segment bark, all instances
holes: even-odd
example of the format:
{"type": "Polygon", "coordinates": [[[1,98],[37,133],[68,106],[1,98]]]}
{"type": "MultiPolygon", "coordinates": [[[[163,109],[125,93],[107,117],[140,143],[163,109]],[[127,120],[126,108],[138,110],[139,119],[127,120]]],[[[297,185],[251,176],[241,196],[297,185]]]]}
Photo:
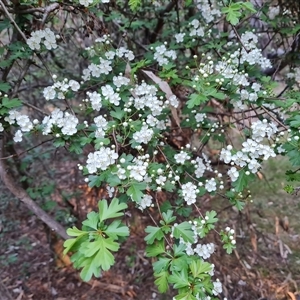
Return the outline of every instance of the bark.
{"type": "Polygon", "coordinates": [[[61,237],[64,239],[68,239],[69,238],[64,227],[56,221],[42,209],[37,205],[35,201],[31,199],[25,190],[19,186],[17,182],[11,175],[5,163],[5,159],[3,159],[4,155],[4,145],[5,137],[1,135],[0,140],[0,176],[3,182],[13,195],[17,197],[20,201],[24,203],[31,212],[32,212],[41,220],[61,237]]]}

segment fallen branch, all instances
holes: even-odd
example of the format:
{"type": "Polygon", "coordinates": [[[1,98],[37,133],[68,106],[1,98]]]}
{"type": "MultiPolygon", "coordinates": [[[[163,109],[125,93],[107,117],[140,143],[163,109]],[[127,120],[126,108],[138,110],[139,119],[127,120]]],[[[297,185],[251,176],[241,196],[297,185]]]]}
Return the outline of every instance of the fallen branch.
{"type": "Polygon", "coordinates": [[[8,169],[5,164],[5,160],[1,159],[4,155],[4,141],[5,137],[1,135],[0,140],[0,176],[2,180],[5,185],[10,191],[10,192],[26,205],[28,209],[32,212],[41,220],[61,237],[64,239],[68,239],[69,238],[64,227],[57,222],[42,209],[37,205],[35,201],[32,200],[24,189],[19,186],[14,178],[10,174],[8,169]]]}

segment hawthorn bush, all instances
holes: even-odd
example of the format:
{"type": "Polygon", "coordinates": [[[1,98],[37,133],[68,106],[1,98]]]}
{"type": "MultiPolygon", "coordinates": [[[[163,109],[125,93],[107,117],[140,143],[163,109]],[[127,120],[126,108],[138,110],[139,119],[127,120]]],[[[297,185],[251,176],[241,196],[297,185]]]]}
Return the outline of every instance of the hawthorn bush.
{"type": "MultiPolygon", "coordinates": [[[[202,211],[202,199],[208,196],[220,196],[240,211],[251,198],[247,184],[255,178],[265,161],[279,155],[287,155],[295,169],[286,171],[288,181],[299,181],[298,168],[300,164],[299,141],[300,117],[298,113],[300,70],[297,66],[299,55],[299,4],[269,1],[261,2],[216,0],[156,1],[145,0],[115,1],[106,0],[50,1],[23,0],[19,1],[0,1],[2,16],[0,27],[1,34],[0,129],[2,133],[0,171],[2,179],[8,188],[48,225],[65,239],[65,253],[73,252],[72,259],[75,268],[81,269],[80,278],[87,281],[107,270],[114,264],[114,252],[118,251],[121,242],[130,235],[130,228],[121,222],[129,203],[151,217],[153,224],[145,229],[146,255],[152,259],[156,287],[163,294],[171,285],[177,294],[173,299],[217,299],[222,293],[222,284],[214,275],[214,265],[208,261],[216,247],[214,243],[206,243],[208,234],[213,231],[218,234],[226,252],[230,254],[236,246],[235,231],[228,227],[217,232],[215,225],[218,220],[216,211],[202,211]],[[108,197],[99,201],[98,209],[89,213],[81,228],[73,227],[66,230],[33,201],[32,185],[35,181],[22,176],[24,170],[17,160],[19,156],[38,159],[39,149],[55,152],[54,147],[68,149],[90,187],[104,187],[108,197]],[[18,180],[13,179],[7,170],[6,161],[18,171],[18,180]],[[167,200],[160,202],[162,193],[167,200]]],[[[293,184],[288,184],[285,189],[290,193],[294,192],[293,184]]]]}

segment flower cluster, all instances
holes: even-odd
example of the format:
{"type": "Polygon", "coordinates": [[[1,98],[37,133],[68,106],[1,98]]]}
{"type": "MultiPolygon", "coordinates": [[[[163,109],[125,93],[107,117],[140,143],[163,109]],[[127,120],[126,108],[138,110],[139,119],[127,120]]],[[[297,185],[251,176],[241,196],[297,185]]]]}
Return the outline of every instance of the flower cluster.
{"type": "Polygon", "coordinates": [[[146,125],[143,125],[140,131],[137,131],[133,134],[133,138],[137,143],[142,144],[140,143],[149,144],[147,143],[151,140],[154,133],[154,131],[146,125]]]}
{"type": "MultiPolygon", "coordinates": [[[[38,124],[38,120],[34,120],[32,123],[27,115],[24,115],[19,112],[20,111],[14,110],[10,110],[8,116],[7,116],[3,119],[10,124],[15,124],[19,126],[21,128],[20,129],[16,131],[14,138],[13,138],[15,142],[20,142],[22,141],[23,133],[31,131],[33,129],[34,125],[38,124]]],[[[2,128],[3,130],[3,127],[1,123],[2,128]]]]}
{"type": "Polygon", "coordinates": [[[217,1],[213,0],[214,1],[208,0],[196,0],[196,5],[200,12],[206,23],[209,23],[215,21],[216,17],[221,17],[221,12],[217,7],[217,1]]]}
{"type": "Polygon", "coordinates": [[[258,38],[253,32],[246,32],[241,35],[241,42],[243,43],[243,47],[238,50],[232,54],[233,59],[234,63],[238,64],[239,63],[243,63],[247,62],[250,65],[258,64],[262,69],[267,69],[272,67],[270,60],[264,57],[261,50],[257,48],[258,38]]]}
{"type": "Polygon", "coordinates": [[[88,154],[87,164],[86,167],[89,173],[92,174],[98,172],[100,168],[101,171],[106,170],[110,165],[114,164],[117,158],[118,158],[118,154],[112,149],[107,147],[101,147],[99,150],[88,154]]]}
{"type": "Polygon", "coordinates": [[[154,58],[158,63],[161,66],[167,65],[170,61],[171,60],[175,60],[177,57],[175,50],[169,50],[167,49],[165,44],[158,46],[155,49],[154,58]]]}
{"type": "Polygon", "coordinates": [[[38,30],[36,31],[31,33],[31,36],[27,41],[28,46],[33,50],[39,50],[41,49],[41,45],[43,42],[44,46],[49,50],[58,48],[57,47],[55,34],[48,28],[44,29],[46,30],[38,30]]]}
{"type": "Polygon", "coordinates": [[[190,205],[196,202],[197,192],[199,192],[197,188],[197,186],[190,182],[187,183],[182,185],[181,190],[182,188],[182,194],[184,199],[188,205],[190,205]]]}
{"type": "Polygon", "coordinates": [[[158,90],[157,89],[154,85],[150,85],[144,82],[140,83],[142,84],[137,84],[131,93],[135,96],[130,98],[128,103],[126,104],[129,106],[133,105],[137,110],[144,110],[145,108],[149,108],[153,116],[157,116],[160,115],[164,107],[164,102],[161,100],[164,98],[158,98],[156,94],[158,90]]]}
{"type": "MultiPolygon", "coordinates": [[[[64,112],[57,108],[56,109],[52,111],[51,115],[44,118],[42,122],[43,128],[43,134],[46,135],[50,133],[54,130],[55,127],[60,129],[62,134],[64,135],[71,136],[77,133],[77,126],[79,121],[78,121],[77,117],[73,115],[68,112],[64,112]]],[[[56,136],[58,137],[61,135],[58,133],[56,133],[56,136]]]]}
{"type": "MultiPolygon", "coordinates": [[[[73,80],[69,80],[66,78],[62,81],[57,81],[51,86],[46,87],[43,91],[43,94],[46,100],[52,100],[56,98],[61,99],[65,99],[65,97],[66,93],[70,90],[75,91],[75,92],[79,90],[80,86],[80,85],[77,81],[73,80]]],[[[57,79],[55,75],[53,75],[53,79],[57,79]]]]}
{"type": "Polygon", "coordinates": [[[189,222],[192,224],[193,236],[194,234],[193,239],[194,239],[193,243],[185,241],[183,238],[180,238],[180,244],[184,244],[186,247],[185,251],[189,256],[197,254],[199,256],[204,259],[208,259],[214,252],[215,250],[215,246],[213,243],[205,244],[198,243],[199,239],[199,234],[209,219],[209,217],[205,215],[205,218],[201,220],[194,220],[193,222],[189,222]]]}
{"type": "Polygon", "coordinates": [[[196,36],[199,37],[203,37],[205,33],[204,32],[203,26],[202,28],[198,19],[193,19],[195,20],[191,21],[190,25],[192,28],[192,30],[190,32],[190,36],[192,37],[196,36]]]}
{"type": "MultiPolygon", "coordinates": [[[[128,61],[132,61],[135,57],[132,51],[124,47],[119,48],[110,50],[105,52],[102,57],[99,57],[99,62],[90,64],[87,69],[84,69],[82,77],[85,82],[91,79],[91,77],[99,78],[102,75],[108,75],[113,69],[112,65],[115,58],[122,58],[128,61]]],[[[97,39],[95,44],[106,45],[110,45],[110,39],[109,35],[105,35],[102,37],[97,39]]],[[[96,52],[94,47],[90,47],[86,49],[89,52],[90,56],[96,56],[96,52]]],[[[121,84],[125,84],[124,78],[121,84]]],[[[114,81],[117,82],[117,80],[114,81]]]]}
{"type": "Polygon", "coordinates": [[[98,138],[103,138],[105,136],[105,132],[108,127],[108,123],[106,119],[102,116],[101,115],[99,116],[94,118],[94,121],[97,128],[95,132],[95,137],[98,138]]]}
{"type": "MultiPolygon", "coordinates": [[[[94,0],[79,0],[79,4],[84,6],[87,7],[88,7],[94,3],[94,0]]],[[[104,3],[108,3],[111,1],[109,0],[102,0],[99,2],[104,3]]]]}
{"type": "Polygon", "coordinates": [[[152,205],[153,197],[150,195],[146,195],[148,194],[144,195],[141,199],[141,200],[139,204],[139,208],[142,210],[147,208],[148,207],[152,206],[153,204],[152,205]]]}

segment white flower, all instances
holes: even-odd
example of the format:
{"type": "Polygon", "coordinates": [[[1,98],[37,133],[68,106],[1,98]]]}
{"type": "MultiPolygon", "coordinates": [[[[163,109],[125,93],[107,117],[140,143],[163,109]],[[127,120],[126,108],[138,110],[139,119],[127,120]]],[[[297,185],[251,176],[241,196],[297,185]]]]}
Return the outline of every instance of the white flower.
{"type": "Polygon", "coordinates": [[[206,259],[210,257],[214,252],[215,251],[215,247],[213,243],[209,243],[211,244],[207,244],[201,245],[202,244],[197,244],[196,249],[195,247],[194,252],[198,254],[198,255],[204,259],[206,259]]]}
{"type": "Polygon", "coordinates": [[[179,103],[179,102],[176,96],[175,95],[171,95],[173,96],[170,96],[168,100],[169,100],[171,106],[175,107],[176,108],[178,107],[179,103]]]}
{"type": "Polygon", "coordinates": [[[167,178],[164,176],[161,175],[156,179],[156,183],[159,185],[164,185],[164,183],[165,183],[167,178]]]}
{"type": "Polygon", "coordinates": [[[146,123],[150,125],[149,126],[153,127],[156,126],[157,122],[158,124],[158,121],[153,115],[149,114],[147,117],[146,123]]]}
{"type": "Polygon", "coordinates": [[[118,158],[118,154],[113,150],[109,148],[101,147],[99,150],[93,153],[89,153],[88,156],[87,162],[87,166],[86,166],[90,174],[96,173],[98,169],[105,170],[111,165],[114,164],[116,159],[118,158]]]}
{"type": "Polygon", "coordinates": [[[69,83],[69,85],[72,91],[78,91],[80,87],[80,85],[77,81],[73,80],[70,80],[69,83]]]}
{"type": "Polygon", "coordinates": [[[214,178],[210,178],[212,179],[206,181],[205,188],[208,192],[211,192],[216,190],[216,182],[214,178]]]}
{"type": "Polygon", "coordinates": [[[279,15],[280,11],[280,6],[271,6],[269,9],[268,16],[271,20],[275,19],[276,16],[279,15]]]}
{"type": "Polygon", "coordinates": [[[10,110],[9,113],[9,115],[3,119],[6,121],[11,125],[12,123],[13,125],[16,119],[20,114],[20,112],[17,112],[19,111],[12,109],[14,110],[10,110]]]}
{"type": "Polygon", "coordinates": [[[130,177],[135,179],[136,180],[140,182],[144,180],[144,176],[146,175],[146,167],[143,163],[143,162],[137,159],[133,162],[137,165],[133,165],[130,171],[130,177]]]}
{"type": "Polygon", "coordinates": [[[46,87],[43,92],[43,94],[46,100],[51,100],[55,98],[56,94],[56,92],[53,86],[48,86],[50,87],[46,87]]]}
{"type": "Polygon", "coordinates": [[[104,58],[100,58],[100,62],[99,67],[101,71],[101,73],[105,74],[106,75],[110,74],[108,73],[112,71],[111,62],[112,61],[107,60],[102,59],[104,58]]]}
{"type": "Polygon", "coordinates": [[[24,132],[28,132],[33,128],[33,124],[32,123],[27,115],[21,115],[21,114],[17,116],[16,119],[17,124],[21,127],[21,131],[24,132]]]}
{"type": "Polygon", "coordinates": [[[195,118],[197,122],[201,122],[204,121],[205,117],[206,119],[206,114],[204,113],[197,113],[195,116],[195,118]]]}
{"type": "Polygon", "coordinates": [[[126,170],[123,168],[119,167],[116,174],[119,178],[121,180],[123,180],[127,178],[126,174],[126,170]]]}
{"type": "Polygon", "coordinates": [[[222,285],[220,281],[215,281],[217,282],[213,282],[213,291],[212,291],[214,295],[218,295],[218,294],[222,293],[222,285]]]}
{"type": "Polygon", "coordinates": [[[232,157],[232,161],[237,165],[241,167],[243,167],[247,165],[246,160],[247,162],[248,156],[246,154],[241,151],[239,151],[234,155],[232,157]]]}
{"type": "Polygon", "coordinates": [[[187,183],[182,185],[182,193],[183,197],[187,204],[188,205],[190,205],[196,202],[197,192],[197,186],[190,182],[187,183]]]}
{"type": "Polygon", "coordinates": [[[104,130],[108,129],[107,128],[108,123],[106,119],[102,116],[101,115],[99,116],[94,118],[94,121],[97,127],[98,128],[104,130]]]}
{"type": "Polygon", "coordinates": [[[14,139],[13,137],[14,142],[21,142],[22,140],[23,135],[21,131],[22,130],[17,130],[17,132],[15,134],[14,139]]]}
{"type": "Polygon", "coordinates": [[[238,179],[239,175],[239,173],[237,169],[235,168],[237,167],[232,167],[227,173],[229,176],[232,182],[236,181],[238,179]]]}
{"type": "Polygon", "coordinates": [[[254,174],[258,172],[258,168],[259,169],[261,165],[257,162],[257,160],[253,158],[253,160],[252,158],[248,165],[248,169],[253,173],[254,173],[254,174]]]}
{"type": "Polygon", "coordinates": [[[206,169],[206,167],[204,163],[203,164],[203,159],[202,159],[198,157],[196,159],[197,164],[195,165],[196,169],[195,170],[195,174],[196,178],[198,178],[202,177],[206,169]]]}
{"type": "Polygon", "coordinates": [[[115,190],[115,188],[113,187],[107,186],[107,192],[109,197],[112,198],[114,194],[115,190]]]}
{"type": "Polygon", "coordinates": [[[84,6],[86,7],[90,6],[88,5],[93,3],[93,0],[79,0],[79,3],[84,6]]]}
{"type": "Polygon", "coordinates": [[[100,111],[100,110],[102,106],[102,102],[101,95],[98,93],[94,91],[93,93],[89,92],[87,92],[87,94],[90,99],[91,105],[94,110],[99,111],[100,111]]]}
{"type": "Polygon", "coordinates": [[[278,148],[277,146],[277,151],[279,154],[287,152],[286,151],[282,146],[281,144],[278,148]]]}
{"type": "Polygon", "coordinates": [[[59,125],[59,127],[62,127],[61,130],[64,135],[68,135],[71,136],[77,133],[77,128],[76,128],[79,121],[78,120],[76,116],[66,113],[65,112],[65,116],[63,119],[62,123],[57,125],[59,125]]]}
{"type": "Polygon", "coordinates": [[[232,159],[232,155],[230,151],[224,148],[221,151],[220,156],[220,160],[224,161],[226,164],[230,163],[230,162],[232,159]]]}
{"type": "Polygon", "coordinates": [[[133,139],[138,143],[142,143],[146,144],[151,140],[154,133],[154,131],[146,125],[145,125],[143,126],[142,126],[141,130],[134,133],[133,135],[133,139]]]}
{"type": "Polygon", "coordinates": [[[0,124],[0,132],[3,132],[4,130],[3,124],[1,122],[0,124]]]}
{"type": "Polygon", "coordinates": [[[246,141],[242,143],[243,148],[242,151],[245,152],[255,153],[257,151],[257,147],[258,145],[256,141],[255,143],[255,141],[251,139],[247,139],[246,141]]]}
{"type": "Polygon", "coordinates": [[[139,207],[141,210],[146,209],[146,208],[151,206],[152,204],[152,200],[153,200],[152,196],[145,194],[142,198],[139,204],[139,207]]]}
{"type": "Polygon", "coordinates": [[[184,39],[185,33],[177,33],[179,34],[175,34],[174,36],[176,40],[176,43],[180,43],[184,41],[184,39]]]}
{"type": "Polygon", "coordinates": [[[113,78],[113,82],[116,87],[121,87],[123,85],[128,85],[130,83],[130,79],[126,77],[119,75],[121,76],[114,76],[113,78]]]}
{"type": "Polygon", "coordinates": [[[179,153],[174,155],[174,158],[178,164],[184,164],[186,160],[189,160],[191,158],[186,152],[182,151],[179,153]]]}

